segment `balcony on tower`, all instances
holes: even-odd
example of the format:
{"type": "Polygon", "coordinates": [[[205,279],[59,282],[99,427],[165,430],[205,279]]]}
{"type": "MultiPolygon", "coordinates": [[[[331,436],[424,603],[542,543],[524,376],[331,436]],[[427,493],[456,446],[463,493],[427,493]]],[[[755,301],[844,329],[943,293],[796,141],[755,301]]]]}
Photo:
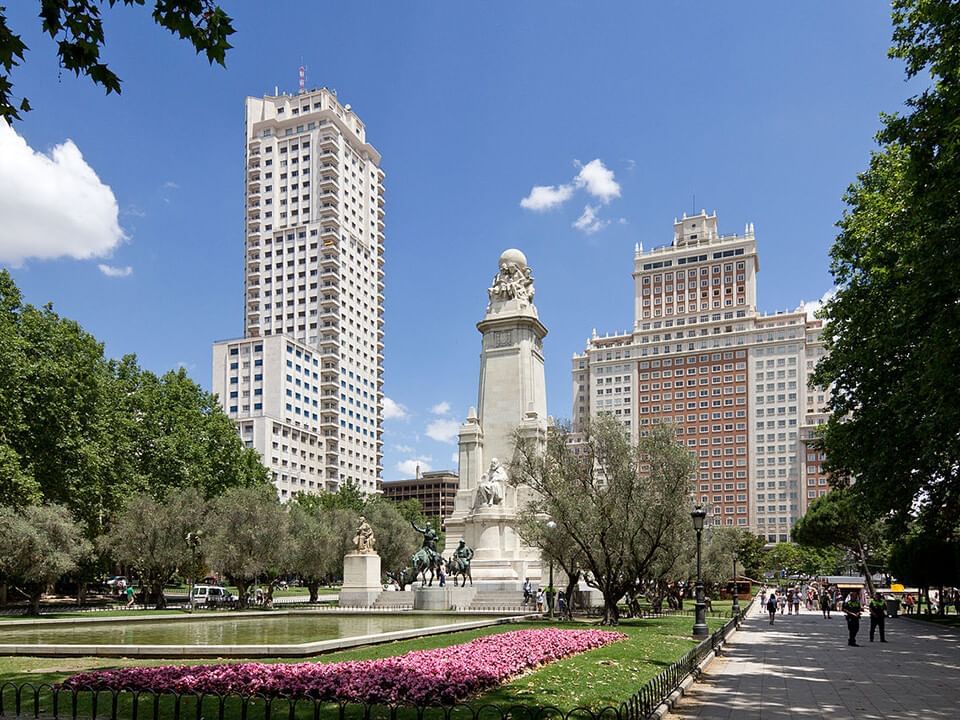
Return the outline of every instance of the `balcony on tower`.
{"type": "Polygon", "coordinates": [[[319,186],[324,193],[330,192],[333,193],[337,193],[341,187],[337,178],[331,174],[326,174],[320,178],[319,186]]]}
{"type": "Polygon", "coordinates": [[[339,142],[337,136],[325,136],[320,140],[319,145],[320,149],[324,151],[324,153],[336,153],[339,149],[339,142]]]}

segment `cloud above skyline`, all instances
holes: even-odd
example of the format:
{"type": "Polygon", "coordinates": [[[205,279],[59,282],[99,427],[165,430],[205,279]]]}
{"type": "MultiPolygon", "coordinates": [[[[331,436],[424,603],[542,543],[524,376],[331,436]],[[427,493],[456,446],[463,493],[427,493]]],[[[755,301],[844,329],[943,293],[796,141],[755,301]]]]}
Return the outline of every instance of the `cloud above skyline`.
{"type": "Polygon", "coordinates": [[[430,471],[432,467],[430,463],[432,458],[428,456],[412,458],[401,461],[396,464],[396,468],[397,472],[406,477],[411,478],[415,477],[418,466],[421,473],[430,471]]]}
{"type": "Polygon", "coordinates": [[[586,204],[584,211],[571,226],[590,236],[609,225],[609,221],[599,219],[598,212],[600,205],[606,205],[614,199],[621,197],[621,187],[615,178],[614,172],[605,166],[598,157],[585,164],[574,160],[574,164],[578,169],[578,173],[570,182],[562,185],[533,186],[529,194],[520,201],[521,207],[536,212],[545,212],[561,206],[573,197],[579,189],[599,201],[599,205],[586,204]]]}
{"type": "Polygon", "coordinates": [[[457,420],[451,419],[439,419],[431,422],[427,426],[426,431],[426,435],[435,441],[447,443],[453,443],[459,434],[460,424],[457,420]]]}
{"type": "Polygon", "coordinates": [[[114,266],[100,263],[97,267],[104,276],[115,278],[130,276],[133,272],[132,266],[114,266]]]}
{"type": "Polygon", "coordinates": [[[0,118],[0,219],[0,261],[17,266],[30,259],[45,260],[66,257],[80,260],[107,256],[127,238],[119,223],[119,207],[112,189],[103,183],[71,139],[55,146],[46,154],[37,152],[5,121],[0,118]]]}
{"type": "Polygon", "coordinates": [[[431,408],[431,414],[442,416],[447,415],[450,411],[451,407],[450,403],[446,401],[442,401],[438,403],[431,408]]]}
{"type": "Polygon", "coordinates": [[[391,420],[395,419],[400,420],[404,420],[408,418],[409,414],[406,407],[401,404],[397,403],[389,397],[384,396],[383,401],[383,420],[391,420]]]}

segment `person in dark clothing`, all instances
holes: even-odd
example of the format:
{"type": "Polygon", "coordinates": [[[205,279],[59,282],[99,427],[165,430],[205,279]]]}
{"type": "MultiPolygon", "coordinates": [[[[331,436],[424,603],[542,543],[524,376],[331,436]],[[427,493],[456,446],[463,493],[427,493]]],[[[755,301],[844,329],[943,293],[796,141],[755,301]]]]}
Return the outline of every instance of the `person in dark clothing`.
{"type": "Polygon", "coordinates": [[[778,599],[775,591],[772,591],[767,601],[766,606],[770,619],[770,624],[773,625],[778,606],[778,599]]]}
{"type": "Polygon", "coordinates": [[[842,606],[842,610],[846,618],[848,630],[848,646],[858,646],[856,640],[856,636],[859,630],[862,607],[857,593],[850,592],[842,606]]]}
{"type": "Polygon", "coordinates": [[[828,588],[823,588],[820,595],[820,605],[823,616],[826,619],[831,619],[831,600],[830,593],[828,588]]]}
{"type": "Polygon", "coordinates": [[[874,642],[875,631],[879,629],[880,642],[886,642],[884,631],[886,610],[884,601],[880,593],[875,593],[874,598],[870,601],[868,606],[870,617],[870,642],[874,642]]]}

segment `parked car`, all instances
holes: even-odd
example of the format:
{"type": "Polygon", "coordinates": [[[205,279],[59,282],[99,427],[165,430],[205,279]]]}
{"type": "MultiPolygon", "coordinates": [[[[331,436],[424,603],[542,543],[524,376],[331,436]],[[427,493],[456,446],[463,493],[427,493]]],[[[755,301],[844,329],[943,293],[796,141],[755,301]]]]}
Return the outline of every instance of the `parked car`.
{"type": "Polygon", "coordinates": [[[225,588],[219,586],[209,585],[197,585],[193,587],[191,597],[191,603],[197,605],[223,605],[235,602],[237,598],[225,588]]]}

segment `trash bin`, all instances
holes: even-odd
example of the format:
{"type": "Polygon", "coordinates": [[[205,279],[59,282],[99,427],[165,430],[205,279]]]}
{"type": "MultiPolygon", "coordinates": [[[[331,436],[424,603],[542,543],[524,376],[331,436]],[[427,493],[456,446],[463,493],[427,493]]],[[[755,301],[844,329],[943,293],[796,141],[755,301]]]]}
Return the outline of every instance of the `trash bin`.
{"type": "Polygon", "coordinates": [[[886,606],[887,615],[892,618],[897,617],[899,612],[900,603],[900,599],[896,598],[891,599],[889,598],[885,600],[886,606]]]}

